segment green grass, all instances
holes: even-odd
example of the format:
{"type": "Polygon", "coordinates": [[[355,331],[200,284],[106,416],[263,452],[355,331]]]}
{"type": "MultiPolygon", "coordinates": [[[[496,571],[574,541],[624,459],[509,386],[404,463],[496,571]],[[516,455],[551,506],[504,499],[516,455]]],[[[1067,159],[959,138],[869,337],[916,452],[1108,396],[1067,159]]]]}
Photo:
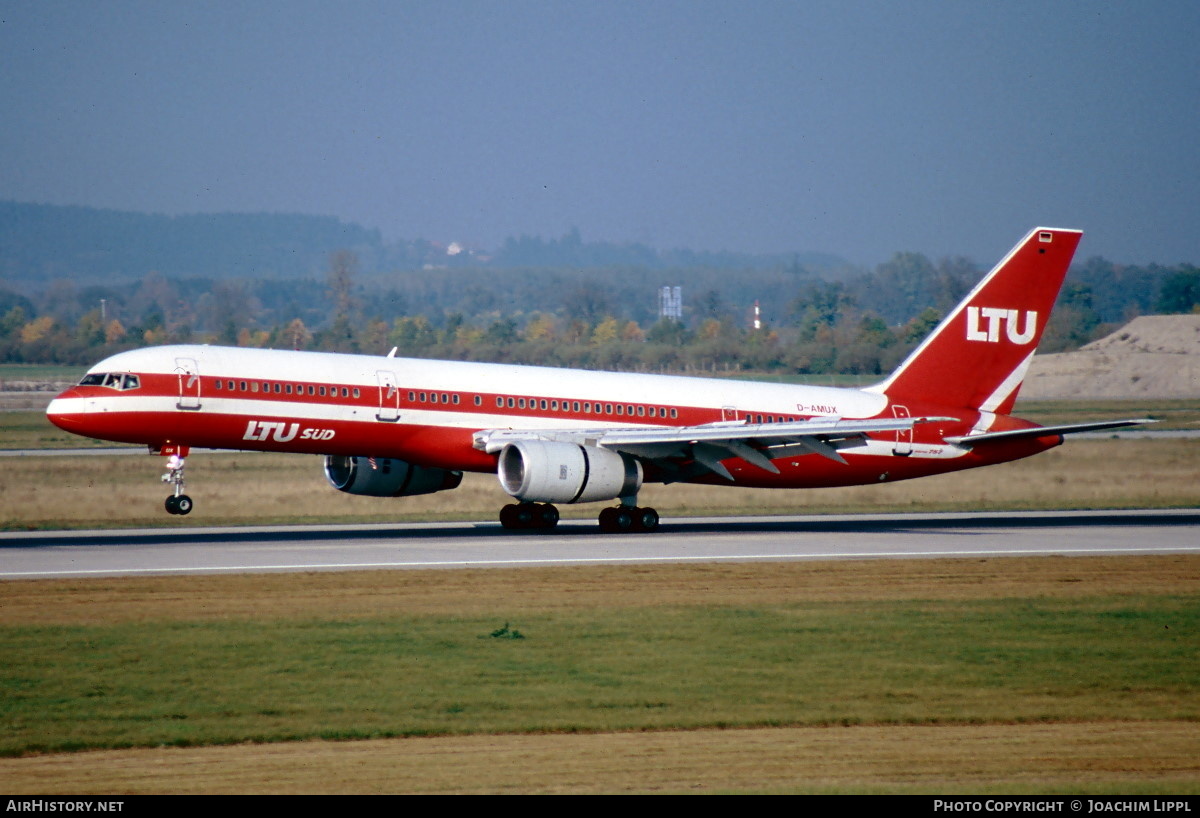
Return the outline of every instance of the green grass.
{"type": "Polygon", "coordinates": [[[0,364],[0,380],[41,380],[71,382],[77,382],[88,369],[87,365],[76,366],[70,365],[28,364],[0,364]]]}
{"type": "Polygon", "coordinates": [[[13,450],[33,449],[104,448],[122,447],[125,445],[81,437],[62,430],[50,423],[44,411],[12,411],[0,413],[0,449],[13,450]]]}
{"type": "Polygon", "coordinates": [[[1034,722],[1173,719],[1200,720],[1200,662],[1194,649],[1200,624],[1200,600],[1191,597],[1143,596],[1058,600],[1041,599],[803,604],[745,607],[694,606],[547,611],[496,611],[495,617],[409,616],[345,620],[155,621],[91,626],[4,626],[0,635],[5,661],[0,671],[0,755],[135,746],[217,744],[444,734],[594,731],[783,725],[1034,722]],[[525,639],[497,639],[490,635],[508,621],[525,639]]]}
{"type": "Polygon", "coordinates": [[[1200,426],[1200,399],[1134,399],[1120,400],[1082,399],[1077,401],[1060,400],[1018,401],[1014,411],[1016,415],[1044,425],[1085,422],[1095,420],[1134,418],[1152,418],[1160,422],[1144,428],[1155,430],[1180,429],[1194,429],[1200,426]]]}

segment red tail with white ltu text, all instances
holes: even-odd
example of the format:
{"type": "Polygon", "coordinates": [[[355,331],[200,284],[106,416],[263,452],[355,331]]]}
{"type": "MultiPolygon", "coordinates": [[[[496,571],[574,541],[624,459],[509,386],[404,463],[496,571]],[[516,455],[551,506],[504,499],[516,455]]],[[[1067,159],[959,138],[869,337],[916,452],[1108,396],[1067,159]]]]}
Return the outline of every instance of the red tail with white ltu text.
{"type": "Polygon", "coordinates": [[[1032,231],[999,263],[886,381],[871,390],[885,393],[894,402],[915,401],[1003,414],[1010,413],[1083,232],[1077,230],[1038,228],[1032,231]]]}

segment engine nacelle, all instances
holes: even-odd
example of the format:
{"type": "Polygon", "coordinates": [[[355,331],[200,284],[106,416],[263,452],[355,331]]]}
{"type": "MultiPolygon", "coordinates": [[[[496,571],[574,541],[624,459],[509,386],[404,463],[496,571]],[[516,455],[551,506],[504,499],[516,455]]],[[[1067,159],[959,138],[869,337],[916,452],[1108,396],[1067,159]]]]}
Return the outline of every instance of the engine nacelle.
{"type": "Polygon", "coordinates": [[[426,494],[458,487],[462,479],[462,472],[413,465],[403,460],[387,458],[374,458],[374,467],[370,458],[363,456],[353,457],[326,455],[324,468],[327,479],[334,488],[350,494],[384,497],[410,496],[426,494]]]}
{"type": "Polygon", "coordinates": [[[498,478],[508,494],[521,501],[561,503],[576,503],[607,500],[635,494],[642,484],[643,476],[642,466],[634,457],[593,446],[535,440],[525,440],[507,444],[501,451],[498,466],[498,478]]]}

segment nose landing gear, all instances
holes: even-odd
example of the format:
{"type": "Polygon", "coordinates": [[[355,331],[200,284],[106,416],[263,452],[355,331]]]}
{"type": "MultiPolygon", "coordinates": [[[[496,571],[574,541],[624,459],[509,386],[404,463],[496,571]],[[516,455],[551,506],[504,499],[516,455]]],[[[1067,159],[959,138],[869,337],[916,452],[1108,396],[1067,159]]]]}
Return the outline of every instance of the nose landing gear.
{"type": "Polygon", "coordinates": [[[184,493],[185,483],[184,471],[186,463],[187,447],[179,446],[163,446],[159,453],[169,455],[167,463],[167,471],[161,477],[162,482],[173,485],[173,494],[166,498],[164,505],[167,512],[174,515],[185,515],[191,512],[194,505],[192,499],[184,493]]]}

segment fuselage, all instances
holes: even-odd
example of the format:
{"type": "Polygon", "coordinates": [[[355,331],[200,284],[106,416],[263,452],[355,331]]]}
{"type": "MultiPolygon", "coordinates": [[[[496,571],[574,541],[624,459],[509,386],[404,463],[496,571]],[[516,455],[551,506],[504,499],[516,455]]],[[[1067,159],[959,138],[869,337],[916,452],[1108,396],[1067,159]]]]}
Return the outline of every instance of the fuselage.
{"type": "MultiPolygon", "coordinates": [[[[103,440],[144,444],[157,451],[171,446],[396,458],[421,466],[462,471],[495,472],[497,456],[477,447],[475,435],[483,429],[547,430],[675,428],[725,422],[763,424],[832,418],[859,419],[931,416],[951,419],[900,431],[872,433],[861,445],[841,450],[845,463],[808,453],[776,459],[777,474],[736,457],[722,461],[738,486],[786,488],[836,486],[886,482],[987,465],[1028,456],[1060,444],[1062,437],[1052,434],[974,450],[947,443],[945,438],[977,432],[1032,428],[1035,424],[1005,415],[911,400],[896,402],[880,391],[714,379],[326,353],[186,345],[149,348],[116,354],[93,367],[83,382],[59,395],[48,408],[49,419],[66,431],[103,440]]],[[[728,479],[709,473],[686,479],[726,484],[728,479]]],[[[650,466],[646,480],[662,479],[650,466]]]]}

